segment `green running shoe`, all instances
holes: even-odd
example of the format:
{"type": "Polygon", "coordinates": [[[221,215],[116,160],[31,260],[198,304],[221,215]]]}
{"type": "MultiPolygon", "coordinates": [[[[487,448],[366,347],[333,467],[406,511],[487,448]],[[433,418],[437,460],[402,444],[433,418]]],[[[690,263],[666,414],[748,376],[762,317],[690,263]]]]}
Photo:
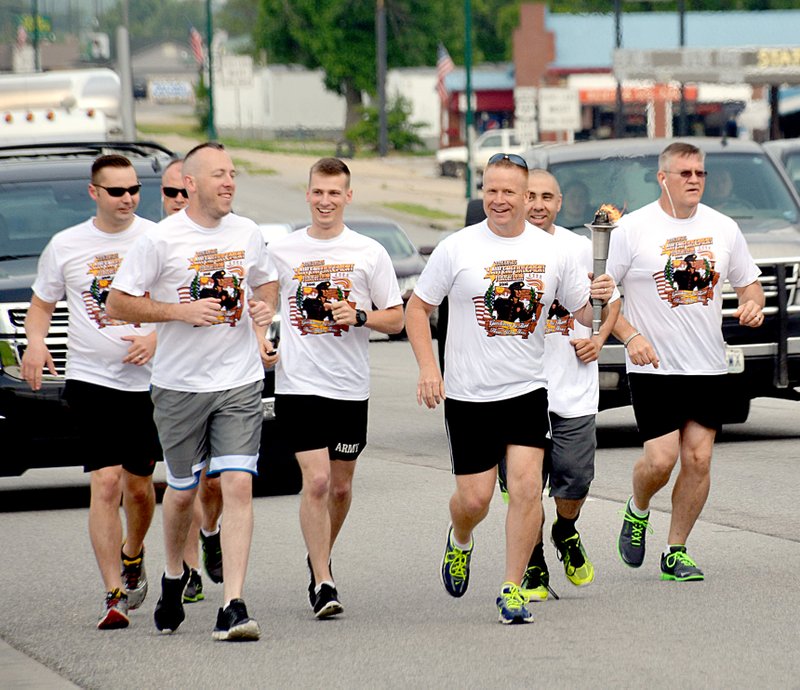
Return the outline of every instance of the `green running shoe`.
{"type": "Polygon", "coordinates": [[[498,609],[498,619],[501,624],[521,624],[533,622],[534,618],[525,605],[528,602],[517,585],[511,582],[505,582],[502,587],[499,595],[496,600],[496,604],[498,609]]]}
{"type": "Polygon", "coordinates": [[[633,514],[630,509],[631,497],[626,504],[625,509],[619,512],[623,517],[623,525],[618,540],[618,553],[622,561],[630,567],[637,568],[642,565],[645,554],[645,544],[646,532],[653,532],[649,525],[649,514],[642,518],[633,514]]]}
{"type": "Polygon", "coordinates": [[[569,581],[576,586],[584,586],[590,584],[594,579],[594,568],[592,563],[588,558],[577,531],[571,536],[562,540],[555,539],[554,528],[551,534],[551,540],[557,551],[559,560],[563,563],[565,574],[569,581]]]}
{"type": "Polygon", "coordinates": [[[700,581],[704,580],[704,573],[687,553],[685,547],[673,547],[669,554],[662,554],[661,561],[661,580],[682,582],[689,581],[700,581]]]}
{"type": "Polygon", "coordinates": [[[448,529],[447,541],[440,572],[442,583],[449,594],[454,597],[462,597],[467,590],[469,582],[469,572],[471,556],[473,548],[462,550],[452,544],[452,523],[448,529]]]}

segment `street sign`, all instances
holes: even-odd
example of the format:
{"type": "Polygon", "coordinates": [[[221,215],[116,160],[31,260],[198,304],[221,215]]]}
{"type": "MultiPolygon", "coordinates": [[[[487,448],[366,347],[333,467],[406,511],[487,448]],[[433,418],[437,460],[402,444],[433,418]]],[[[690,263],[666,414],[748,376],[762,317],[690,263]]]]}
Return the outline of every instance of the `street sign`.
{"type": "Polygon", "coordinates": [[[220,65],[221,85],[225,86],[238,87],[251,86],[253,82],[253,59],[249,56],[227,55],[222,55],[220,61],[220,65]]]}
{"type": "Polygon", "coordinates": [[[544,131],[578,131],[582,129],[579,91],[574,89],[560,88],[540,88],[539,93],[539,130],[544,131]]]}
{"type": "Polygon", "coordinates": [[[537,87],[522,86],[514,88],[515,119],[514,121],[517,138],[520,144],[524,146],[533,144],[538,141],[538,129],[536,120],[537,114],[537,87]]]}
{"type": "Polygon", "coordinates": [[[760,84],[785,83],[800,84],[800,46],[783,47],[701,49],[687,48],[668,50],[639,50],[619,49],[614,51],[614,75],[619,80],[645,79],[663,82],[675,81],[681,82],[740,83],[760,84]]]}

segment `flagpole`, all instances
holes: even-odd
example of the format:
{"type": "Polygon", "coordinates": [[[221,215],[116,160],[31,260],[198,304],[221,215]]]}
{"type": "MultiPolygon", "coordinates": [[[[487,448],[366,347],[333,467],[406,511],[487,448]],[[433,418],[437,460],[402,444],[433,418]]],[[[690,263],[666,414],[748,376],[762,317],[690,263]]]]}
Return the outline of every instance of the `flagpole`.
{"type": "Polygon", "coordinates": [[[212,13],[211,0],[206,0],[207,37],[208,55],[208,104],[209,108],[208,117],[208,138],[213,141],[217,139],[217,133],[215,125],[214,106],[214,78],[213,51],[212,47],[213,31],[212,13]]]}
{"type": "Polygon", "coordinates": [[[466,127],[465,140],[467,156],[467,163],[465,176],[466,188],[466,199],[471,200],[473,188],[472,180],[473,164],[471,146],[471,136],[473,125],[472,94],[471,72],[472,60],[471,33],[472,29],[471,6],[471,0],[465,0],[465,64],[466,86],[465,92],[466,98],[466,127]]]}

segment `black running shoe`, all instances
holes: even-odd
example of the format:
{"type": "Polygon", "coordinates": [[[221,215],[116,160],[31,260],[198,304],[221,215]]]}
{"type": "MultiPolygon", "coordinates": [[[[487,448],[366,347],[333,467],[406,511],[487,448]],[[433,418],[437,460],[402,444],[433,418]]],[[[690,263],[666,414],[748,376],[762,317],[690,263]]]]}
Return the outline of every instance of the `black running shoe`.
{"type": "Polygon", "coordinates": [[[248,615],[245,603],[241,598],[232,600],[225,609],[219,609],[215,628],[212,633],[213,639],[221,641],[252,641],[260,639],[260,629],[258,623],[248,615]]]}
{"type": "Polygon", "coordinates": [[[158,630],[165,633],[175,632],[185,618],[183,603],[183,594],[190,577],[190,570],[184,562],[182,578],[178,579],[169,579],[162,575],[161,583],[162,593],[157,603],[154,613],[154,621],[158,630]]]}
{"type": "Polygon", "coordinates": [[[194,603],[204,599],[203,586],[201,575],[196,569],[192,568],[191,567],[189,580],[183,594],[183,603],[194,603]]]}
{"type": "Polygon", "coordinates": [[[343,612],[343,607],[338,600],[338,593],[335,587],[333,587],[326,583],[321,583],[319,592],[316,596],[314,607],[314,614],[318,619],[330,617],[337,615],[343,612]]]}
{"type": "Polygon", "coordinates": [[[207,575],[213,582],[218,584],[223,582],[223,565],[222,552],[219,529],[216,534],[209,536],[205,536],[201,530],[200,535],[203,557],[203,562],[207,575]]]}
{"type": "Polygon", "coordinates": [[[687,553],[685,547],[672,547],[670,553],[666,555],[662,554],[661,561],[661,580],[685,582],[686,581],[700,581],[704,580],[704,573],[687,553]]]}
{"type": "MultiPolygon", "coordinates": [[[[314,608],[316,601],[316,582],[309,555],[306,553],[306,562],[309,574],[309,581],[308,590],[309,602],[312,609],[314,608]]],[[[333,578],[331,562],[329,558],[328,565],[329,571],[333,578]]]]}
{"type": "Polygon", "coordinates": [[[645,545],[646,531],[653,532],[649,525],[649,511],[646,517],[640,518],[633,514],[630,508],[631,499],[629,499],[624,510],[619,512],[623,515],[623,523],[618,542],[618,553],[622,561],[630,567],[637,568],[642,565],[645,554],[645,545]]]}

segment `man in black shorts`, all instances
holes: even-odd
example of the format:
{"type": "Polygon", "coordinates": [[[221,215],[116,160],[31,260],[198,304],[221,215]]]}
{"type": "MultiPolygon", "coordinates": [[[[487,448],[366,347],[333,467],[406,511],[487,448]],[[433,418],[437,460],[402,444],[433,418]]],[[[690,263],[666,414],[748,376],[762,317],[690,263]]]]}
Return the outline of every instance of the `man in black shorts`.
{"type": "Polygon", "coordinates": [[[444,399],[446,425],[456,486],[449,505],[451,518],[440,573],[446,592],[454,597],[462,597],[468,589],[474,529],[486,517],[497,479],[497,466],[506,456],[509,503],[506,525],[505,577],[495,604],[502,624],[530,623],[533,619],[520,585],[541,526],[542,461],[550,433],[544,365],[544,323],[549,306],[556,298],[584,324],[592,323],[590,295],[607,301],[615,287],[607,275],[597,278],[590,287],[586,272],[570,254],[559,251],[554,240],[526,222],[528,168],[523,158],[513,154],[498,154],[490,158],[484,174],[484,204],[487,220],[467,227],[440,242],[430,258],[407,307],[407,332],[419,366],[417,401],[433,409],[444,399]],[[433,351],[428,316],[446,296],[449,300],[449,319],[445,359],[448,363],[443,381],[433,351]],[[502,319],[493,308],[496,294],[513,293],[521,304],[519,322],[502,319]]]}
{"type": "Polygon", "coordinates": [[[622,512],[623,522],[617,549],[622,562],[635,569],[642,565],[645,554],[645,537],[650,528],[650,500],[668,483],[679,458],[680,468],[672,494],[672,513],[666,548],[661,555],[661,579],[680,582],[704,580],[704,573],[687,553],[686,543],[710,491],[710,466],[716,432],[720,428],[729,380],[724,339],[721,332],[722,288],[726,278],[737,292],[739,305],[734,315],[744,327],[762,326],[764,297],[758,278],[759,273],[736,221],[700,203],[705,186],[704,153],[691,143],[674,142],[660,154],[657,178],[662,191],[658,200],[622,218],[612,235],[607,270],[624,286],[624,317],[619,317],[613,333],[626,347],[626,364],[635,416],[645,450],[633,469],[633,493],[622,512]],[[705,274],[700,282],[688,278],[701,256],[705,274]]]}
{"type": "Polygon", "coordinates": [[[106,591],[98,626],[101,630],[128,626],[128,612],[142,604],[148,587],[144,561],[144,539],[152,519],[156,501],[151,477],[157,460],[161,455],[149,396],[150,362],[156,345],[153,327],[144,328],[110,318],[105,310],[107,291],[123,258],[135,240],[154,224],[135,215],[140,187],[134,167],[126,157],[107,154],[96,159],[92,167],[89,193],[96,204],[96,216],[55,235],[42,254],[25,324],[28,345],[22,360],[22,374],[33,390],[40,390],[44,368],[55,375],[55,366],[45,341],[56,304],[66,294],[70,315],[65,394],[84,444],[84,469],[90,473],[91,500],[89,514],[89,534],[106,591]],[[124,536],[119,512],[120,500],[125,510],[126,528],[124,536]]]}
{"type": "Polygon", "coordinates": [[[369,385],[368,341],[371,330],[394,335],[403,329],[402,299],[389,255],[379,243],[348,228],[343,221],[345,208],[352,198],[349,169],[342,160],[324,157],[311,167],[307,196],[311,214],[311,225],[269,244],[270,270],[277,270],[278,280],[270,286],[275,303],[280,295],[282,322],[280,354],[269,354],[265,345],[262,357],[266,366],[277,364],[275,413],[280,432],[296,455],[304,478],[299,519],[308,551],[307,562],[310,573],[308,597],[316,618],[330,617],[343,610],[331,571],[330,552],[347,516],[352,498],[352,483],[356,461],[366,444],[369,385]]]}

